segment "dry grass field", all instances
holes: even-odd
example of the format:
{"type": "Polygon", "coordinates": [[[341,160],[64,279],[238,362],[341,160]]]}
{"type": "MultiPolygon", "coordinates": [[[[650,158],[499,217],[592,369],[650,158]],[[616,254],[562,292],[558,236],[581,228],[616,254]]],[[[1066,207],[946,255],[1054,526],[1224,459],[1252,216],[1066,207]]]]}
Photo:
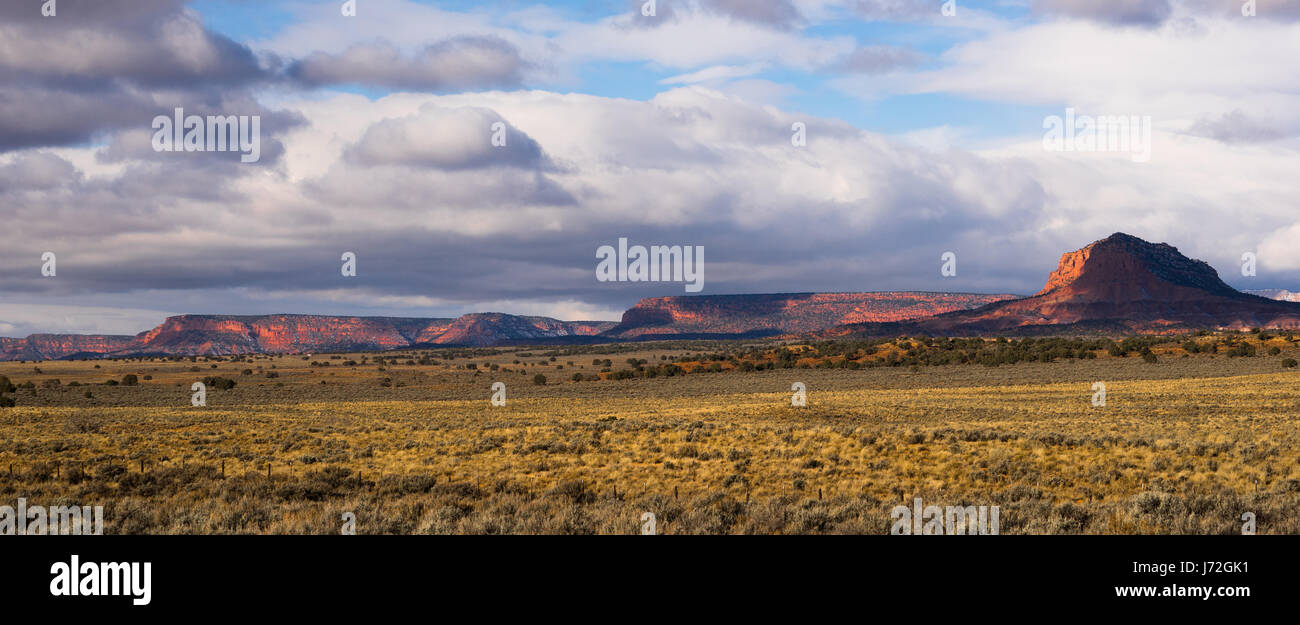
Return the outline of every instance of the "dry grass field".
{"type": "MultiPolygon", "coordinates": [[[[1226,343],[1254,343],[1254,356],[1186,352],[1179,340],[1150,346],[1153,363],[1133,355],[982,365],[818,367],[820,350],[803,351],[790,367],[735,371],[745,358],[713,358],[707,353],[775,354],[775,344],[656,344],[565,349],[534,348],[208,359],[0,363],[0,373],[17,386],[14,407],[0,409],[0,504],[104,505],[105,533],[339,533],[343,512],[355,513],[357,533],[638,533],[642,512],[655,512],[660,533],[889,533],[891,507],[921,497],[927,505],[998,505],[1002,533],[1239,533],[1244,511],[1256,514],[1259,533],[1300,533],[1300,373],[1281,364],[1299,353],[1294,338],[1244,335],[1226,343]],[[687,374],[611,379],[629,361],[678,362],[687,374]],[[235,381],[233,389],[207,388],[207,407],[192,407],[190,384],[210,375],[235,381]],[[791,407],[791,384],[807,386],[807,408],[791,407]],[[1107,384],[1106,406],[1092,406],[1093,381],[1107,384]],[[506,383],[506,406],[491,405],[491,384],[506,383]],[[706,372],[709,361],[728,363],[721,372],[706,372]],[[134,374],[138,385],[119,383],[134,374]]],[[[899,341],[875,347],[878,359],[909,352],[899,341]]]]}

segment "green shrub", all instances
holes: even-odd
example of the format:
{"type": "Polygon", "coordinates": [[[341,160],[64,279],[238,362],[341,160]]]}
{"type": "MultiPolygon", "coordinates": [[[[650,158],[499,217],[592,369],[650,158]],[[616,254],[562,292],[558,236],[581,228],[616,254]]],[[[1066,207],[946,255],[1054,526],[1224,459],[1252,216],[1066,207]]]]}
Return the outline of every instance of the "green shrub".
{"type": "Polygon", "coordinates": [[[236,381],[217,376],[209,376],[203,378],[202,381],[205,386],[209,388],[215,388],[221,390],[228,390],[234,388],[236,385],[236,381]]]}
{"type": "Polygon", "coordinates": [[[1283,360],[1281,364],[1283,368],[1296,368],[1298,363],[1296,359],[1287,358],[1283,360]]]}
{"type": "Polygon", "coordinates": [[[1247,343],[1240,343],[1228,352],[1229,357],[1254,357],[1256,354],[1256,349],[1254,345],[1247,343]]]}
{"type": "Polygon", "coordinates": [[[547,384],[547,380],[545,376],[541,374],[536,374],[533,379],[533,383],[539,386],[547,384]]]}
{"type": "Polygon", "coordinates": [[[137,375],[133,374],[128,374],[123,377],[121,381],[121,385],[126,386],[137,386],[139,382],[137,375]]]}

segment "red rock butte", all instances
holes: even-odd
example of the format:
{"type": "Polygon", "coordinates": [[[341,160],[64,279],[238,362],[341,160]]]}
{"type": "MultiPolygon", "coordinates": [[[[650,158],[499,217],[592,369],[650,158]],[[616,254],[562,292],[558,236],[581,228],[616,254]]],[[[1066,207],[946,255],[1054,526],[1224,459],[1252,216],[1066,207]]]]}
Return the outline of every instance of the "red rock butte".
{"type": "Polygon", "coordinates": [[[1199,329],[1241,330],[1255,328],[1300,329],[1300,304],[1273,300],[1240,292],[1223,282],[1210,264],[1188,258],[1166,243],[1154,244],[1121,232],[1074,251],[1064,254],[1042,290],[1032,297],[994,303],[980,308],[895,324],[853,324],[826,331],[825,336],[920,334],[960,336],[971,335],[998,335],[1106,333],[1169,333],[1199,329]]]}

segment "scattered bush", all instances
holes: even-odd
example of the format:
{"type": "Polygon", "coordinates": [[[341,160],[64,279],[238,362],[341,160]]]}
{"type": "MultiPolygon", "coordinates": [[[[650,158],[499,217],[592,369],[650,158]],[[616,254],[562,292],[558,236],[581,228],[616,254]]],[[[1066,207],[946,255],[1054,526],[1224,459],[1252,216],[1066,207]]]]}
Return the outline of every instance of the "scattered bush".
{"type": "Polygon", "coordinates": [[[217,376],[209,376],[203,378],[202,381],[205,386],[209,388],[215,388],[221,390],[230,390],[236,386],[236,382],[230,379],[217,376]]]}

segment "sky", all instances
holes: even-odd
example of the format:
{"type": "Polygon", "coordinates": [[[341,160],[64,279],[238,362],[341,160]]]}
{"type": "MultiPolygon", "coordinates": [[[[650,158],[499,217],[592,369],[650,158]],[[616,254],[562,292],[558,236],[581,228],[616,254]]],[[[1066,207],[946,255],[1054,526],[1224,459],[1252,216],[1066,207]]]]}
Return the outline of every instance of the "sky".
{"type": "Polygon", "coordinates": [[[598,281],[597,248],[618,244],[701,246],[705,249],[703,294],[905,290],[1031,294],[1040,288],[1062,254],[1121,230],[1211,263],[1237,289],[1300,288],[1300,4],[1295,0],[661,0],[538,2],[355,0],[355,16],[341,0],[11,0],[0,12],[0,337],[50,332],[135,334],[171,315],[292,313],[442,317],[483,311],[613,321],[641,298],[688,294],[681,282],[598,281]],[[243,163],[238,152],[159,150],[154,119],[180,108],[190,114],[257,117],[260,158],[243,163]],[[1134,143],[1089,151],[1048,139],[1054,123],[1083,117],[1133,120],[1134,143]],[[342,253],[356,254],[356,276],[341,275],[342,253]],[[1244,253],[1256,255],[1256,275],[1241,275],[1244,253]],[[947,252],[956,257],[955,276],[940,271],[947,252]]]}

